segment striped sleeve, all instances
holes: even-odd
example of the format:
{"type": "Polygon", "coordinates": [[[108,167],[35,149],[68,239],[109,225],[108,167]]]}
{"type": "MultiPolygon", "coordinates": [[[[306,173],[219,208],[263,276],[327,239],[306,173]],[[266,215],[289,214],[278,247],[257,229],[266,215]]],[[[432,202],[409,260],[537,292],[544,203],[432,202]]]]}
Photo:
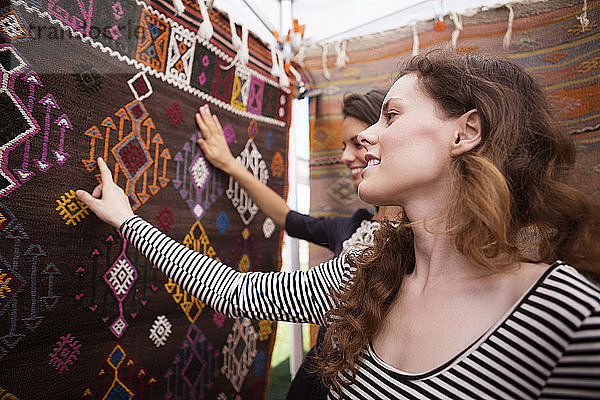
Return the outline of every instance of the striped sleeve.
{"type": "Polygon", "coordinates": [[[572,339],[570,344],[565,350],[560,360],[555,367],[545,385],[541,395],[541,399],[600,399],[600,310],[595,310],[595,312],[586,318],[572,339]]]}
{"type": "Polygon", "coordinates": [[[565,295],[576,296],[571,304],[577,304],[588,307],[577,310],[585,316],[580,322],[577,327],[570,335],[569,343],[564,349],[561,356],[549,376],[543,388],[540,399],[600,399],[600,293],[597,288],[591,285],[580,276],[574,274],[570,281],[561,277],[561,281],[565,286],[570,283],[572,288],[577,288],[570,292],[564,291],[565,295]]]}
{"type": "Polygon", "coordinates": [[[324,325],[324,314],[333,307],[333,301],[330,295],[330,287],[337,291],[342,290],[351,277],[352,271],[343,258],[333,259],[307,271],[281,272],[255,272],[241,273],[215,260],[193,251],[172,239],[139,217],[134,215],[121,226],[122,235],[146,257],[171,279],[189,293],[222,313],[231,317],[243,316],[247,318],[295,322],[306,322],[324,325]]]}

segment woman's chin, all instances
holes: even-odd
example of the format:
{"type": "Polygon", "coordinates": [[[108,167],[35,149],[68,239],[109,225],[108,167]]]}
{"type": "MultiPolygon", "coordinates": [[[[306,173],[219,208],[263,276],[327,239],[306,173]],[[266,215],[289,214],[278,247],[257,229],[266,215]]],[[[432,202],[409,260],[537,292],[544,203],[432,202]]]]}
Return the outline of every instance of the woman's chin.
{"type": "Polygon", "coordinates": [[[359,184],[357,187],[357,192],[359,199],[366,203],[371,204],[377,204],[377,202],[374,202],[375,198],[374,200],[373,194],[365,184],[359,184]]]}

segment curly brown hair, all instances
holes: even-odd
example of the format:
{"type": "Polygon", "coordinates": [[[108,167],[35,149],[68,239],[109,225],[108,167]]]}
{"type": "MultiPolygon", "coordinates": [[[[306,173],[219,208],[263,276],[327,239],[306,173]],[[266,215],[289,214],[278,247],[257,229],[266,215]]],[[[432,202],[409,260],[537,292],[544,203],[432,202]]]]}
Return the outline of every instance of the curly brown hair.
{"type": "MultiPolygon", "coordinates": [[[[418,79],[420,89],[438,103],[440,113],[449,118],[457,118],[472,109],[477,109],[481,122],[481,143],[473,150],[455,157],[451,165],[452,188],[446,212],[447,233],[453,235],[456,249],[482,268],[499,270],[520,261],[551,263],[558,259],[565,260],[592,277],[598,277],[600,265],[600,248],[596,241],[600,232],[600,203],[566,184],[567,174],[575,161],[575,149],[571,139],[553,119],[542,88],[523,68],[509,60],[436,51],[423,56],[417,56],[406,62],[398,76],[414,74],[418,79]],[[522,244],[524,240],[535,247],[533,252],[522,244]]],[[[399,225],[384,223],[376,234],[373,246],[348,259],[357,272],[342,293],[332,293],[337,306],[325,315],[329,325],[317,364],[325,383],[339,386],[352,380],[358,369],[358,360],[368,343],[380,329],[399,290],[405,275],[411,273],[415,265],[414,240],[410,222],[406,219],[399,225]]]]}

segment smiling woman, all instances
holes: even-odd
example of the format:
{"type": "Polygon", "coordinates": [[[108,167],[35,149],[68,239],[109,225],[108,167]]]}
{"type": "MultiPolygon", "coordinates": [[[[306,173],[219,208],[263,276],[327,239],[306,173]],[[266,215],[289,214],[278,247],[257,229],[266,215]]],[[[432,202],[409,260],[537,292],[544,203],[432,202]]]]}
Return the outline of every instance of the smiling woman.
{"type": "Polygon", "coordinates": [[[363,94],[352,93],[345,96],[342,110],[343,118],[342,131],[343,151],[340,160],[350,171],[355,189],[357,189],[362,179],[361,174],[363,169],[366,165],[365,154],[365,150],[357,138],[359,133],[364,130],[377,121],[382,102],[385,95],[384,91],[376,89],[363,94]]]}
{"type": "Polygon", "coordinates": [[[382,223],[372,247],[354,251],[312,269],[290,273],[240,272],[180,245],[132,213],[128,200],[101,159],[102,184],[91,195],[81,190],[76,193],[102,220],[120,228],[124,236],[178,285],[225,315],[261,319],[316,323],[328,326],[322,351],[318,356],[318,368],[329,389],[329,398],[371,399],[600,398],[600,331],[600,288],[589,276],[600,277],[600,204],[565,184],[566,172],[573,162],[574,148],[569,138],[554,123],[539,84],[512,61],[441,52],[436,52],[409,60],[386,97],[386,105],[377,123],[357,136],[367,150],[368,166],[358,189],[365,200],[405,206],[406,214],[401,224],[382,223]],[[524,237],[537,251],[524,251],[524,237]]]}

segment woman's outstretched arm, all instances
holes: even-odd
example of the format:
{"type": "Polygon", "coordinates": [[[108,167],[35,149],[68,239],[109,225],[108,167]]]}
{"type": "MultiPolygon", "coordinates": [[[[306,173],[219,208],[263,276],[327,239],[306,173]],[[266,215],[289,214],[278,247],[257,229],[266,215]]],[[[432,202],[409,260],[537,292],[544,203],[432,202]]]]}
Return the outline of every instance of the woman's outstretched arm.
{"type": "Polygon", "coordinates": [[[270,188],[261,182],[234,158],[224,136],[224,132],[216,115],[212,115],[207,105],[203,105],[198,111],[195,116],[197,124],[202,134],[198,141],[204,155],[211,164],[220,169],[235,179],[244,189],[258,206],[262,212],[273,220],[278,227],[284,229],[287,214],[290,210],[284,199],[270,188]]]}
{"type": "Polygon", "coordinates": [[[188,292],[222,313],[231,317],[243,316],[248,318],[295,322],[305,322],[324,324],[323,315],[333,304],[329,291],[330,287],[341,289],[341,285],[349,279],[350,270],[341,259],[335,259],[307,271],[283,272],[254,272],[242,273],[202,254],[193,251],[170,238],[138,216],[134,216],[124,223],[121,230],[124,237],[171,279],[188,292]]]}
{"type": "Polygon", "coordinates": [[[110,171],[101,158],[97,160],[101,173],[102,183],[90,194],[82,190],[77,190],[77,196],[102,220],[120,229],[125,238],[164,273],[185,290],[222,313],[232,317],[241,316],[256,319],[264,319],[325,324],[323,316],[334,304],[330,296],[330,288],[341,290],[351,277],[352,272],[349,266],[340,259],[334,259],[308,271],[282,272],[265,273],[261,272],[241,273],[219,262],[187,248],[169,237],[133,213],[126,195],[113,181],[110,171]]]}

